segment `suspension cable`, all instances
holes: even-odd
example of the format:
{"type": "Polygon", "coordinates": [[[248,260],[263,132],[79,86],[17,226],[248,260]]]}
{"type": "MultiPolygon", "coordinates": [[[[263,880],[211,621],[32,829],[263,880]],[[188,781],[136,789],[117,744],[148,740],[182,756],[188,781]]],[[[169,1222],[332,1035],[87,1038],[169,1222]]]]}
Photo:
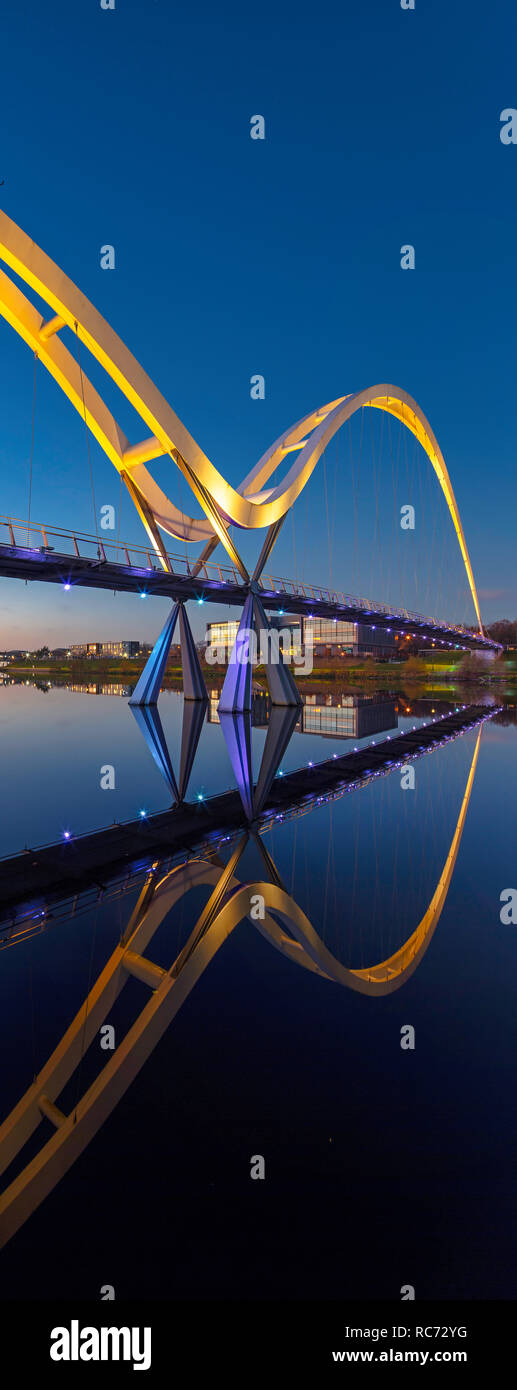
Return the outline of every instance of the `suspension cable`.
{"type": "Polygon", "coordinates": [[[332,545],[330,526],[328,500],[327,474],[326,459],[326,449],[323,450],[324,489],[326,516],[328,553],[329,557],[329,583],[331,590],[333,583],[333,568],[332,545]]]}
{"type": "Polygon", "coordinates": [[[30,459],[29,478],[28,515],[27,540],[28,547],[30,543],[30,528],[31,506],[34,444],[35,420],[36,379],[38,359],[38,353],[35,354],[33,389],[32,418],[30,459]]]}
{"type": "Polygon", "coordinates": [[[88,983],[87,994],[85,1004],[84,1022],[82,1031],[80,1056],[77,1070],[76,1089],[76,1097],[74,1109],[74,1125],[77,1120],[77,1110],[80,1098],[80,1087],[85,1049],[86,1033],[91,990],[92,986],[92,974],[97,932],[98,918],[100,902],[98,897],[96,905],[94,917],[88,973],[88,983]]]}
{"type": "Polygon", "coordinates": [[[80,375],[83,410],[86,438],[92,499],[94,518],[94,527],[97,540],[99,542],[98,524],[95,497],[93,474],[91,456],[89,434],[85,402],[84,383],[81,361],[79,340],[78,333],[78,322],[75,320],[75,328],[77,344],[77,356],[80,375]]]}
{"type": "Polygon", "coordinates": [[[117,530],[116,552],[117,562],[119,557],[120,529],[121,525],[121,513],[123,494],[123,482],[122,475],[120,475],[119,503],[118,507],[117,530]]]}

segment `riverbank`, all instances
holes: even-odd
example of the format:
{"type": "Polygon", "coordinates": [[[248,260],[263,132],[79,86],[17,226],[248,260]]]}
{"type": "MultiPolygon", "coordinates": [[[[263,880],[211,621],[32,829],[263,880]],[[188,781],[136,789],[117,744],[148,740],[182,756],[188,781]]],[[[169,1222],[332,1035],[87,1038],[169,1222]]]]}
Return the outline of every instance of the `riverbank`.
{"type": "MultiPolygon", "coordinates": [[[[514,659],[502,659],[488,663],[478,661],[469,668],[462,662],[446,665],[411,656],[407,661],[390,662],[374,661],[374,659],[315,662],[311,673],[305,674],[295,666],[291,669],[300,689],[339,682],[348,686],[363,685],[389,689],[402,684],[415,683],[436,684],[445,688],[452,685],[488,685],[504,683],[517,684],[517,664],[514,659]]],[[[28,660],[0,665],[0,676],[50,676],[81,682],[107,678],[130,684],[136,683],[145,664],[143,660],[69,660],[36,662],[28,660]]],[[[226,667],[209,665],[201,659],[201,667],[207,684],[216,686],[224,680],[226,667]]],[[[164,675],[164,683],[182,683],[182,664],[175,660],[168,663],[164,675]]],[[[266,678],[265,667],[256,666],[253,677],[261,684],[266,678]]]]}

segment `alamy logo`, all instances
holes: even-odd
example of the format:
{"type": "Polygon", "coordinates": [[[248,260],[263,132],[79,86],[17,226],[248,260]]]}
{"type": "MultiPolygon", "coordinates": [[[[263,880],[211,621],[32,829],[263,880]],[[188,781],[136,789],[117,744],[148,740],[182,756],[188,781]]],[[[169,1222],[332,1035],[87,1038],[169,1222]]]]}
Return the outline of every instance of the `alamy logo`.
{"type": "Polygon", "coordinates": [[[151,1365],[151,1327],[144,1327],[142,1331],[143,1349],[140,1350],[141,1329],[133,1327],[101,1327],[87,1326],[80,1329],[78,1320],[71,1320],[70,1329],[61,1325],[51,1330],[50,1358],[56,1361],[133,1361],[133,1370],[148,1370],[151,1365]]]}
{"type": "MultiPolygon", "coordinates": [[[[264,664],[268,665],[289,664],[291,659],[301,675],[310,675],[313,670],[313,639],[311,630],[307,633],[303,644],[294,642],[291,629],[288,627],[279,629],[261,629],[258,641],[255,629],[239,629],[229,660],[231,665],[239,664],[243,666],[264,664]]],[[[208,664],[226,664],[228,650],[227,645],[209,642],[205,650],[205,657],[208,664]]]]}

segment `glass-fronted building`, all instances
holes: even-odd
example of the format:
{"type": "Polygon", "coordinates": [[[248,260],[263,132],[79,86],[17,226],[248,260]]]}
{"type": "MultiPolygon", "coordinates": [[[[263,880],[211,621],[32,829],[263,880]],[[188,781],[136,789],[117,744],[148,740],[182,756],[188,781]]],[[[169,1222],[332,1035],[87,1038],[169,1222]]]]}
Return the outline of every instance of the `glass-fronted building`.
{"type": "Polygon", "coordinates": [[[311,633],[315,654],[347,654],[359,656],[376,655],[389,655],[395,652],[396,644],[394,635],[382,629],[358,623],[327,618],[303,618],[303,640],[306,644],[311,633]]]}
{"type": "Polygon", "coordinates": [[[140,649],[140,645],[139,641],[126,641],[111,641],[100,643],[101,650],[100,652],[101,656],[110,656],[128,658],[139,654],[140,649]]]}
{"type": "Polygon", "coordinates": [[[111,657],[130,658],[140,653],[140,641],[123,640],[91,643],[85,642],[73,645],[68,649],[73,657],[85,657],[89,658],[102,657],[111,657]]]}
{"type": "MultiPolygon", "coordinates": [[[[284,653],[287,659],[294,659],[311,641],[315,655],[334,655],[375,656],[395,654],[398,644],[394,635],[385,630],[357,623],[327,618],[309,618],[293,615],[280,616],[276,614],[270,617],[271,627],[290,633],[290,651],[288,640],[284,640],[284,653]]],[[[207,628],[206,639],[210,647],[221,649],[225,660],[233,648],[238,628],[238,620],[210,623],[207,628]]]]}
{"type": "MultiPolygon", "coordinates": [[[[277,631],[282,634],[280,649],[285,660],[290,661],[296,660],[300,656],[302,638],[303,620],[297,617],[287,616],[271,615],[270,624],[273,631],[277,631]]],[[[239,620],[230,620],[225,622],[214,622],[207,625],[206,636],[207,645],[221,653],[222,661],[227,661],[234,645],[239,625],[239,620]]]]}

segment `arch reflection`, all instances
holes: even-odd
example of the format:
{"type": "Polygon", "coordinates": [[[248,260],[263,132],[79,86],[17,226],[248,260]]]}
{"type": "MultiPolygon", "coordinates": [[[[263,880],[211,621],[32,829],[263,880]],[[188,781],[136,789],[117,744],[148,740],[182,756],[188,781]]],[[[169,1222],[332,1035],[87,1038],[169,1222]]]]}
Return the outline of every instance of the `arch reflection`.
{"type": "Polygon", "coordinates": [[[192,860],[160,876],[160,863],[153,864],[120,941],[51,1057],[0,1127],[0,1173],[5,1171],[45,1118],[51,1122],[55,1131],[0,1196],[0,1246],[5,1245],[67,1172],[121,1099],[222,945],[246,917],[274,947],[293,963],[326,979],[365,994],[383,995],[400,988],[416,969],[427,950],[445,903],[463,832],[478,759],[481,735],[480,725],[454,834],[435,891],[423,916],[404,944],[388,958],[363,968],[345,967],[329,949],[292,895],[287,892],[262,836],[252,827],[242,832],[225,866],[217,854],[192,860]],[[56,1103],[129,978],[136,978],[150,992],[125,1037],[68,1115],[56,1103]],[[145,953],[155,933],[177,902],[202,885],[210,889],[209,897],[187,939],[168,971],[155,964],[145,953]],[[244,850],[252,840],[264,864],[264,877],[242,882],[237,872],[244,850]],[[264,920],[250,918],[251,900],[259,893],[264,901],[264,920]]]}

